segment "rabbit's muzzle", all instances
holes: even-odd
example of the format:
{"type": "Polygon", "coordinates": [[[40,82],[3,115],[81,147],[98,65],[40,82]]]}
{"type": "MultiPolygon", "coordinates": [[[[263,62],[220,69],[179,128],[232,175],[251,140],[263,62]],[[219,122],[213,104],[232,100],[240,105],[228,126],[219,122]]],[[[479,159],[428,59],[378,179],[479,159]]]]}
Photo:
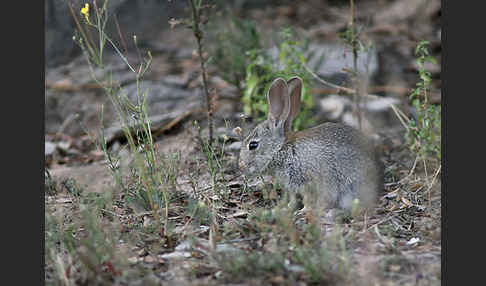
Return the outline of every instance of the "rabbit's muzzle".
{"type": "Polygon", "coordinates": [[[247,171],[247,167],[245,163],[241,160],[239,160],[238,165],[238,166],[240,170],[241,171],[245,172],[247,171]]]}
{"type": "Polygon", "coordinates": [[[242,160],[240,160],[238,164],[239,170],[246,175],[250,175],[254,173],[255,172],[255,168],[254,166],[250,166],[246,165],[244,161],[242,160]]]}

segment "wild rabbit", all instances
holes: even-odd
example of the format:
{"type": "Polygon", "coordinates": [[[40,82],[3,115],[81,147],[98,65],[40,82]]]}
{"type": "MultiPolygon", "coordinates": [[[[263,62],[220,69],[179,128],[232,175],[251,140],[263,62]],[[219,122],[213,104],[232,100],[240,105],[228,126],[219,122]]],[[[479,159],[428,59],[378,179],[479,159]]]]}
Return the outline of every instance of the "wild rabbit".
{"type": "Polygon", "coordinates": [[[350,212],[357,201],[360,209],[372,207],[379,191],[383,189],[383,167],[372,142],[359,131],[350,126],[334,123],[325,123],[309,129],[297,132],[291,132],[292,123],[299,113],[302,88],[302,80],[298,77],[293,77],[287,82],[280,77],[274,80],[267,94],[268,108],[268,119],[256,126],[244,139],[241,146],[239,166],[247,175],[258,174],[266,174],[273,175],[278,183],[282,184],[283,189],[291,192],[291,204],[295,207],[295,195],[303,191],[304,205],[307,209],[306,196],[314,191],[315,197],[309,199],[319,207],[335,208],[350,212]]]}

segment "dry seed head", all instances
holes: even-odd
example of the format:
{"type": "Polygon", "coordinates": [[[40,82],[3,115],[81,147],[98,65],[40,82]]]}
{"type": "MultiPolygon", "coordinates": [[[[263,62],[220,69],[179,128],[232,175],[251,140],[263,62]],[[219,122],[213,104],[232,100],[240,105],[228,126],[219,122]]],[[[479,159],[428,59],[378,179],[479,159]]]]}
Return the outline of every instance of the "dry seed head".
{"type": "Polygon", "coordinates": [[[242,128],[238,126],[239,127],[235,127],[233,130],[233,132],[239,136],[241,136],[242,128]]]}

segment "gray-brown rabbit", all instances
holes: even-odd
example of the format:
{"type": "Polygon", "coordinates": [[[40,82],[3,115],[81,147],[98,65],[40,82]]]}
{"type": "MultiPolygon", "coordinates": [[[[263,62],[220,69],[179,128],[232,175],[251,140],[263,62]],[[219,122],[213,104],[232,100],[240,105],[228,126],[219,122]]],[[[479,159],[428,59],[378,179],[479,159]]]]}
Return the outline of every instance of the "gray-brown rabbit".
{"type": "Polygon", "coordinates": [[[302,80],[298,77],[293,77],[287,82],[281,78],[274,80],[267,94],[268,108],[268,116],[267,120],[259,124],[246,136],[241,146],[239,166],[247,174],[266,174],[273,175],[286,191],[291,191],[291,204],[295,207],[295,194],[301,192],[305,200],[307,194],[314,192],[315,196],[309,199],[320,207],[341,209],[345,211],[351,211],[356,201],[361,209],[372,207],[379,191],[383,190],[383,167],[372,143],[356,129],[342,124],[332,123],[325,123],[315,127],[297,132],[291,132],[292,121],[298,116],[300,106],[302,87],[302,80]]]}

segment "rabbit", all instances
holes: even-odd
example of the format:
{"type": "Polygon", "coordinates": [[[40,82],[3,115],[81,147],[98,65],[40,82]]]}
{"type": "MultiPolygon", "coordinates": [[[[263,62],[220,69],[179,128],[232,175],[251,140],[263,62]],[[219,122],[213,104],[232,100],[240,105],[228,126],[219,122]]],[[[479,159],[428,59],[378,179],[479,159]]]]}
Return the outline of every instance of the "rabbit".
{"type": "Polygon", "coordinates": [[[312,128],[296,132],[292,132],[292,123],[299,113],[302,88],[302,80],[298,77],[294,77],[286,81],[281,78],[274,79],[266,95],[268,104],[268,115],[266,120],[256,126],[242,141],[240,152],[239,168],[247,175],[262,174],[272,175],[281,186],[290,193],[290,205],[295,208],[297,195],[304,191],[304,210],[308,207],[309,201],[327,209],[338,209],[349,213],[353,210],[357,202],[361,210],[373,207],[378,193],[384,187],[383,167],[373,143],[358,130],[344,124],[327,122],[312,128]],[[313,191],[316,197],[308,197],[313,191]]]}

